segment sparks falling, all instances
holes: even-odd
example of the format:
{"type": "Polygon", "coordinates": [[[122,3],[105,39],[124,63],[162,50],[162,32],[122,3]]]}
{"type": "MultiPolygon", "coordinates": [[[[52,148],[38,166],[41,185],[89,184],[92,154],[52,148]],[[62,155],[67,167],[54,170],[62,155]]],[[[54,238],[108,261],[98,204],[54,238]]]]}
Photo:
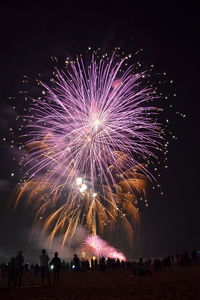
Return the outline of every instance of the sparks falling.
{"type": "Polygon", "coordinates": [[[156,153],[160,150],[162,141],[160,125],[156,123],[157,108],[153,106],[153,102],[157,97],[153,89],[145,85],[145,72],[137,73],[133,66],[125,67],[126,58],[120,58],[115,52],[110,58],[98,58],[93,54],[89,67],[85,65],[81,56],[73,62],[69,63],[66,71],[57,71],[53,86],[42,83],[44,97],[35,99],[31,105],[31,115],[26,116],[29,121],[25,147],[29,158],[24,160],[27,168],[26,181],[20,186],[16,203],[25,195],[29,195],[27,203],[32,203],[36,208],[36,221],[44,219],[43,230],[50,230],[50,241],[59,232],[64,235],[63,245],[68,237],[72,237],[78,225],[83,225],[93,234],[102,233],[106,230],[112,230],[117,222],[121,222],[129,236],[133,233],[133,222],[138,219],[138,197],[145,194],[147,182],[152,177],[148,170],[148,164],[156,158],[156,153]]]}

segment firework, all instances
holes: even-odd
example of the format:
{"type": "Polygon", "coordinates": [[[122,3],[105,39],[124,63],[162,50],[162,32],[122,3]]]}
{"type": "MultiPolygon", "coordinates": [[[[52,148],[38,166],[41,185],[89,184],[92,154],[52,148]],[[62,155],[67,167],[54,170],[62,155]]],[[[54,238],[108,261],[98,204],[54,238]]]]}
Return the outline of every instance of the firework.
{"type": "Polygon", "coordinates": [[[98,257],[112,258],[121,260],[126,261],[126,258],[123,253],[120,252],[114,248],[109,245],[106,241],[102,240],[99,236],[95,235],[89,235],[84,241],[84,245],[83,249],[87,256],[92,257],[94,256],[100,258],[98,257]]]}
{"type": "Polygon", "coordinates": [[[34,99],[30,107],[31,113],[28,117],[25,148],[27,153],[24,163],[27,169],[25,181],[20,187],[16,203],[25,195],[29,198],[27,202],[34,204],[36,209],[36,221],[44,220],[44,230],[51,230],[50,239],[51,241],[58,232],[64,234],[63,245],[68,237],[72,237],[79,224],[86,226],[90,233],[96,234],[102,232],[112,230],[117,222],[121,222],[127,233],[131,236],[133,222],[138,216],[138,197],[145,193],[147,181],[151,176],[147,169],[148,163],[156,157],[154,153],[160,148],[160,126],[155,120],[157,109],[150,104],[157,97],[152,89],[144,85],[145,72],[137,73],[132,66],[122,71],[126,58],[120,58],[115,53],[109,58],[98,59],[93,55],[89,67],[85,66],[82,57],[68,64],[68,68],[66,72],[57,71],[53,87],[40,83],[44,90],[42,98],[34,99]]]}

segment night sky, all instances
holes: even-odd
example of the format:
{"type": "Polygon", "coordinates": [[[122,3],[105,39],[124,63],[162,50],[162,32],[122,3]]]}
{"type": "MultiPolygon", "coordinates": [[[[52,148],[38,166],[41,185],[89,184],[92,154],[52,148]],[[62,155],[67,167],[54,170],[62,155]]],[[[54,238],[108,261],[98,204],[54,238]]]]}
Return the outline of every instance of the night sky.
{"type": "MultiPolygon", "coordinates": [[[[0,258],[14,254],[20,248],[24,249],[25,255],[34,246],[27,242],[31,226],[31,209],[25,210],[21,207],[14,212],[9,206],[9,200],[14,187],[20,176],[16,161],[13,161],[13,156],[17,158],[19,153],[14,147],[10,147],[12,139],[9,128],[13,128],[14,135],[18,135],[15,121],[16,115],[11,107],[16,104],[19,108],[21,104],[19,92],[23,75],[35,79],[38,73],[45,74],[53,70],[50,58],[53,54],[60,59],[82,53],[90,46],[94,49],[101,48],[105,51],[111,51],[114,47],[118,46],[127,53],[136,51],[141,48],[144,50],[140,59],[146,65],[154,64],[157,70],[167,73],[167,78],[174,81],[173,89],[177,96],[169,99],[169,104],[173,104],[174,110],[170,116],[170,126],[179,140],[170,142],[168,160],[168,169],[163,170],[159,182],[163,186],[164,196],[158,191],[148,193],[149,207],[142,210],[141,221],[138,228],[134,255],[152,256],[163,255],[196,247],[200,247],[200,234],[199,213],[200,209],[199,192],[199,92],[199,21],[198,8],[190,3],[171,4],[167,1],[156,4],[147,5],[143,1],[135,6],[134,1],[122,1],[118,4],[112,1],[104,5],[102,1],[92,5],[86,5],[84,1],[65,1],[65,4],[54,3],[45,5],[34,3],[21,6],[18,1],[13,5],[0,6],[0,37],[1,41],[0,54],[0,99],[1,103],[0,118],[0,248],[0,258]],[[186,114],[187,118],[181,118],[175,114],[176,110],[186,114]],[[16,97],[13,103],[9,97],[16,97]],[[13,171],[15,176],[10,176],[13,171]]],[[[122,248],[127,243],[118,237],[114,241],[114,246],[119,247],[131,257],[130,250],[122,248]]]]}

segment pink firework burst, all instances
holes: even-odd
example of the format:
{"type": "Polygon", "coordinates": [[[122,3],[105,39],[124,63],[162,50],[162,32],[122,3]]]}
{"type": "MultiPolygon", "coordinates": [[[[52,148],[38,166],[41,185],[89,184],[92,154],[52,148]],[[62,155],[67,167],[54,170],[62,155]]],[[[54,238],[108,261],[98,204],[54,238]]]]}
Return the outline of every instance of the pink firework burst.
{"type": "MultiPolygon", "coordinates": [[[[110,59],[97,61],[93,55],[91,64],[86,68],[81,58],[70,64],[69,69],[65,72],[57,71],[56,80],[52,89],[43,82],[45,96],[41,99],[35,99],[31,109],[32,115],[28,117],[31,121],[28,126],[31,132],[25,135],[30,137],[27,143],[29,145],[37,140],[46,142],[48,149],[42,149],[36,145],[30,154],[27,163],[31,167],[28,172],[30,178],[43,174],[43,181],[52,181],[52,191],[61,183],[63,187],[74,179],[71,175],[72,168],[76,169],[77,176],[86,176],[94,187],[97,181],[107,185],[115,182],[113,175],[109,169],[110,164],[117,167],[120,173],[118,162],[118,152],[131,155],[131,159],[127,168],[133,165],[137,165],[155,156],[154,151],[159,149],[161,139],[159,126],[155,121],[156,108],[149,105],[156,97],[153,89],[143,85],[145,73],[136,73],[132,66],[128,68],[122,73],[120,71],[124,64],[125,58],[116,61],[115,53],[110,59]]],[[[150,176],[143,164],[143,171],[150,176]]]]}
{"type": "Polygon", "coordinates": [[[126,259],[125,255],[113,247],[109,245],[106,241],[102,240],[99,236],[95,235],[89,235],[84,241],[84,250],[86,254],[91,256],[95,255],[96,257],[100,257],[104,256],[106,258],[110,257],[108,258],[118,259],[121,261],[126,261],[126,259]]]}

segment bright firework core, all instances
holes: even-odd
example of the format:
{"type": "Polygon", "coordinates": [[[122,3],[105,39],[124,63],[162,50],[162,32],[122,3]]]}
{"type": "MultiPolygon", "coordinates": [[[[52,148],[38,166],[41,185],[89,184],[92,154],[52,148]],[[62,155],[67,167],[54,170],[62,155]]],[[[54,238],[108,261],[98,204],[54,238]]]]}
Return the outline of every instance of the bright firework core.
{"type": "Polygon", "coordinates": [[[80,192],[83,193],[87,190],[88,187],[87,186],[83,181],[84,180],[80,177],[79,176],[76,180],[76,185],[77,185],[80,192]]]}
{"type": "Polygon", "coordinates": [[[98,125],[99,125],[101,121],[99,119],[95,119],[94,122],[93,122],[96,127],[98,127],[98,125]]]}

